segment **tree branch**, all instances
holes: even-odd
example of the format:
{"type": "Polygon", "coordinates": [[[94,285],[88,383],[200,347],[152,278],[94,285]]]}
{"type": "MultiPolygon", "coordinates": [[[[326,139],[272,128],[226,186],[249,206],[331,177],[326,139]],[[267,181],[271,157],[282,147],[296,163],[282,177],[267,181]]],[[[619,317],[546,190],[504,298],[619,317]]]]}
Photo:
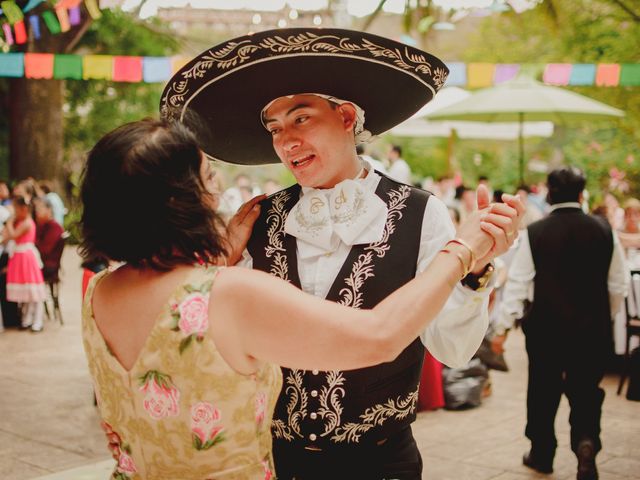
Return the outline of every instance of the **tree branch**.
{"type": "Polygon", "coordinates": [[[93,18],[88,18],[74,34],[74,35],[69,42],[63,49],[64,53],[68,53],[72,51],[84,35],[93,22],[93,18]]]}
{"type": "Polygon", "coordinates": [[[629,7],[621,0],[612,0],[613,3],[617,5],[626,12],[632,17],[634,21],[640,23],[640,13],[634,11],[629,7]]]}
{"type": "Polygon", "coordinates": [[[386,0],[380,0],[380,1],[376,8],[367,18],[362,28],[362,31],[366,31],[377,17],[386,2],[386,0]]]}

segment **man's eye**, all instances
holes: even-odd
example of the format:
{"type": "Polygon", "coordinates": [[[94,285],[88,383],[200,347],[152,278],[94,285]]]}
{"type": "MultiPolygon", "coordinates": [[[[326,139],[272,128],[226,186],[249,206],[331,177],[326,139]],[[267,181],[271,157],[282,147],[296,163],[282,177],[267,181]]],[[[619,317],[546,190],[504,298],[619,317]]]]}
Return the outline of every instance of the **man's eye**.
{"type": "Polygon", "coordinates": [[[269,130],[269,133],[273,136],[275,136],[278,132],[279,134],[280,129],[273,129],[269,130]]]}
{"type": "Polygon", "coordinates": [[[304,115],[296,118],[295,122],[299,124],[305,122],[307,119],[308,121],[309,116],[305,115],[304,115]]]}

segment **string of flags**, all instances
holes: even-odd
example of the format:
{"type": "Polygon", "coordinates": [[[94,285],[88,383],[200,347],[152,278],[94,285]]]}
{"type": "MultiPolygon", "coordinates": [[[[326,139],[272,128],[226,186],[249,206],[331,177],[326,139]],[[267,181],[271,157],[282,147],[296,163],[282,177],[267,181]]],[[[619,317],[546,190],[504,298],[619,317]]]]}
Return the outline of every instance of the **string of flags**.
{"type": "Polygon", "coordinates": [[[0,16],[4,16],[4,22],[1,17],[3,41],[7,46],[26,44],[29,30],[35,40],[41,39],[42,29],[46,27],[51,34],[57,34],[67,32],[73,27],[79,25],[82,21],[83,12],[82,5],[92,19],[100,19],[101,13],[97,0],[59,0],[54,4],[46,2],[51,9],[29,14],[36,7],[45,2],[45,0],[31,0],[21,9],[14,0],[1,0],[0,5],[0,16]],[[26,27],[27,22],[30,28],[26,27]]]}
{"type": "MultiPolygon", "coordinates": [[[[165,82],[191,59],[187,57],[117,56],[111,55],[84,55],[37,53],[16,53],[0,54],[0,77],[43,79],[105,80],[119,82],[135,82],[156,83],[165,82]]],[[[640,63],[618,64],[576,64],[560,63],[538,64],[504,64],[447,62],[450,72],[446,85],[472,88],[480,88],[492,86],[514,78],[522,72],[536,79],[541,75],[544,83],[561,86],[597,86],[601,87],[640,86],[640,63]]]]}
{"type": "Polygon", "coordinates": [[[522,73],[532,78],[537,78],[541,76],[544,83],[549,85],[566,86],[593,86],[606,87],[629,86],[640,86],[640,64],[636,63],[616,64],[557,63],[539,64],[508,64],[447,62],[450,72],[446,85],[451,86],[464,86],[468,88],[483,88],[493,86],[515,78],[522,73]]]}

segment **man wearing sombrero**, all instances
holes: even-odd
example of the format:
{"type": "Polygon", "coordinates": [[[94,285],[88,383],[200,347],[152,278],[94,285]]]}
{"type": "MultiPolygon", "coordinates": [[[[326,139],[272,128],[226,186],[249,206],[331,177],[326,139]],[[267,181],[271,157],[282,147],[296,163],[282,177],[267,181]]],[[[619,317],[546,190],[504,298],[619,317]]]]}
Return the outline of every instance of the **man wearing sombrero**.
{"type": "MultiPolygon", "coordinates": [[[[451,253],[468,255],[467,246],[455,239],[455,231],[444,204],[428,193],[394,181],[378,173],[356,155],[355,145],[402,122],[427,103],[444,84],[448,70],[440,60],[422,51],[371,34],[337,29],[284,29],[235,38],[201,54],[178,72],[163,92],[162,114],[187,122],[199,135],[207,156],[235,164],[254,165],[281,161],[294,175],[298,183],[265,199],[248,248],[248,264],[289,281],[308,293],[357,308],[371,308],[424,269],[445,245],[451,253]]],[[[277,478],[421,479],[422,461],[410,428],[415,419],[419,380],[425,344],[436,358],[453,367],[465,364],[476,351],[487,328],[488,281],[493,268],[480,258],[476,269],[457,286],[441,314],[392,362],[359,370],[326,372],[283,369],[284,383],[272,425],[277,478]]],[[[511,232],[519,220],[505,217],[505,232],[511,232]]]]}

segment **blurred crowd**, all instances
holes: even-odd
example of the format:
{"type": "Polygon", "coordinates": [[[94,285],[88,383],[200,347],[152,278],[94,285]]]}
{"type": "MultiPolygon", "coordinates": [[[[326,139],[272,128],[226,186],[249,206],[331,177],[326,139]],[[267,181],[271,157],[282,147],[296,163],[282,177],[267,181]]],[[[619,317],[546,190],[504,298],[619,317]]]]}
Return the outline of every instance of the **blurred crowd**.
{"type": "Polygon", "coordinates": [[[50,313],[45,303],[56,289],[59,278],[60,262],[65,240],[64,219],[67,211],[61,197],[55,190],[53,182],[47,180],[39,181],[29,178],[10,185],[4,181],[0,181],[0,315],[0,333],[6,327],[15,327],[39,333],[43,329],[45,312],[50,313]]]}

